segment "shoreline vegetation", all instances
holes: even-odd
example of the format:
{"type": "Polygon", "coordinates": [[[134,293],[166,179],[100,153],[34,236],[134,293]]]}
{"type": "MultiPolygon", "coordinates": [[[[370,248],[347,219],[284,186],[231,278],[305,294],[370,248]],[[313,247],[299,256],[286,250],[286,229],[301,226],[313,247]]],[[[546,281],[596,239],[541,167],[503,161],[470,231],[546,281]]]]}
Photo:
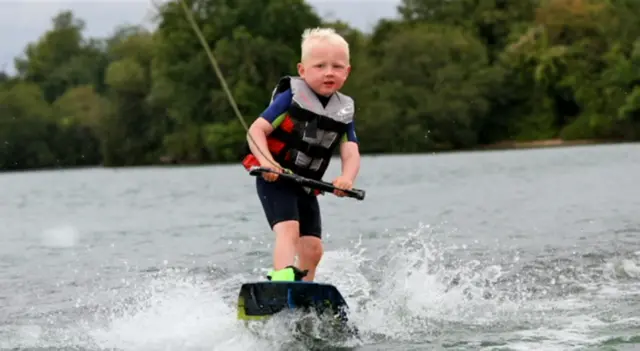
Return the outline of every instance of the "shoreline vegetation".
{"type": "Polygon", "coordinates": [[[579,146],[598,145],[605,145],[623,143],[629,141],[619,140],[606,140],[592,139],[574,140],[552,139],[544,139],[546,140],[524,141],[508,141],[510,140],[480,146],[480,150],[507,150],[530,149],[565,147],[579,146]]]}
{"type": "MultiPolygon", "coordinates": [[[[507,141],[499,142],[489,145],[480,145],[474,148],[468,149],[435,151],[431,152],[407,153],[384,153],[378,154],[366,153],[362,155],[363,157],[370,156],[392,156],[396,155],[400,156],[409,154],[414,155],[427,155],[482,152],[501,151],[531,150],[583,146],[610,145],[626,143],[630,143],[630,141],[620,140],[574,140],[546,139],[548,140],[526,141],[522,142],[514,141],[507,141]]],[[[4,174],[47,171],[66,170],[73,170],[99,168],[117,170],[121,170],[151,167],[173,168],[209,166],[225,166],[237,164],[240,168],[240,162],[219,162],[203,163],[199,162],[191,163],[184,163],[166,158],[161,157],[157,162],[142,165],[110,166],[106,167],[101,164],[81,166],[66,166],[62,167],[58,166],[24,169],[19,169],[0,171],[0,175],[4,174]]]]}
{"type": "MultiPolygon", "coordinates": [[[[368,34],[344,22],[322,19],[305,0],[275,0],[259,2],[232,0],[183,0],[191,7],[246,123],[251,123],[265,108],[280,76],[295,73],[300,51],[300,36],[306,27],[333,27],[350,42],[352,73],[342,91],[356,100],[356,127],[362,155],[424,154],[489,150],[524,149],[639,141],[640,137],[640,25],[640,0],[621,0],[609,3],[596,0],[528,0],[487,3],[470,0],[400,0],[395,19],[381,19],[368,34]]],[[[246,144],[246,132],[237,117],[179,1],[169,0],[157,6],[156,29],[150,30],[134,25],[120,25],[106,38],[86,37],[84,21],[65,10],[52,17],[50,28],[15,58],[15,75],[0,71],[0,171],[101,167],[125,167],[171,165],[202,165],[239,163],[246,144]]]]}
{"type": "MultiPolygon", "coordinates": [[[[526,141],[516,141],[508,140],[485,145],[479,145],[475,147],[467,149],[449,150],[409,153],[415,155],[426,155],[444,153],[456,153],[502,151],[529,150],[581,146],[612,145],[614,144],[629,143],[629,141],[621,140],[602,140],[596,139],[574,140],[549,139],[544,140],[526,141]]],[[[183,164],[176,160],[172,160],[167,157],[161,157],[155,165],[160,166],[173,165],[177,166],[190,164],[183,164]]],[[[377,154],[365,153],[361,156],[389,156],[406,154],[408,153],[379,153],[377,154]]],[[[229,164],[238,163],[240,162],[226,162],[220,164],[229,164]]]]}

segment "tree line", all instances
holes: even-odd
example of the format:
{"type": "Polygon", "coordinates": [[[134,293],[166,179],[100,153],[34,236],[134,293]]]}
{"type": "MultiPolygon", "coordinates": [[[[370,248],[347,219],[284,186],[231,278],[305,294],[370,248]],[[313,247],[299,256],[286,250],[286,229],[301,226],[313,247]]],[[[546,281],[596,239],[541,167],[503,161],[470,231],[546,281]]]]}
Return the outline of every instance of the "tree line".
{"type": "MultiPolygon", "coordinates": [[[[571,139],[638,140],[640,134],[640,0],[565,0],[403,0],[397,9],[398,19],[381,19],[369,34],[338,21],[326,22],[304,0],[186,0],[216,57],[245,121],[250,124],[266,106],[278,77],[294,73],[300,54],[300,35],[307,27],[332,26],[350,42],[353,70],[343,92],[355,97],[357,130],[363,153],[396,153],[467,149],[507,140],[529,141],[553,138],[571,139]]],[[[108,38],[89,38],[84,35],[85,22],[66,10],[53,17],[51,28],[15,59],[15,76],[0,72],[0,170],[103,165],[108,167],[176,163],[209,163],[238,162],[245,144],[245,130],[236,116],[200,43],[178,1],[168,1],[157,8],[157,27],[151,31],[137,26],[120,26],[108,38]]]]}

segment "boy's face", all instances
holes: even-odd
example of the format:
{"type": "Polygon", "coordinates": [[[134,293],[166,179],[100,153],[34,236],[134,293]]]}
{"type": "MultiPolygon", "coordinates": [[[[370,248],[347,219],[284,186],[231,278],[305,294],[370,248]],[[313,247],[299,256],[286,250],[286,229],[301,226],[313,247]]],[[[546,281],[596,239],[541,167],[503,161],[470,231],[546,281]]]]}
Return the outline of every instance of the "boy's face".
{"type": "Polygon", "coordinates": [[[341,89],[349,74],[351,69],[346,51],[341,47],[337,45],[324,42],[317,42],[311,49],[304,61],[298,64],[298,73],[316,93],[324,96],[328,96],[341,89]]]}

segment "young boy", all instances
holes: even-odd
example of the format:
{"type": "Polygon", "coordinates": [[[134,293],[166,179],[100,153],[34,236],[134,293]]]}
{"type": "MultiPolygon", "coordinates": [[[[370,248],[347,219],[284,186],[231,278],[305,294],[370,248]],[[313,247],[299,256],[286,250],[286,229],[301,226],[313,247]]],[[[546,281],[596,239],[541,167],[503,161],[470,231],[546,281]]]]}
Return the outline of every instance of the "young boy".
{"type": "MultiPolygon", "coordinates": [[[[321,180],[329,163],[333,150],[339,147],[342,163],[342,174],[332,182],[336,188],[350,190],[360,168],[360,156],[353,121],[355,109],[353,99],[337,91],[344,85],[351,69],[348,43],[331,28],[306,29],[302,36],[301,61],[297,66],[299,77],[282,77],[273,92],[271,104],[250,126],[247,139],[251,152],[242,162],[245,167],[261,166],[280,172],[287,170],[304,177],[321,180]]],[[[278,179],[278,173],[266,173],[256,179],[257,191],[269,224],[276,235],[273,260],[274,270],[267,275],[269,279],[275,281],[313,280],[317,266],[323,254],[321,216],[317,198],[318,192],[278,179]],[[294,267],[294,260],[297,253],[298,265],[294,267]]],[[[336,190],[334,195],[345,196],[342,191],[336,190]]]]}

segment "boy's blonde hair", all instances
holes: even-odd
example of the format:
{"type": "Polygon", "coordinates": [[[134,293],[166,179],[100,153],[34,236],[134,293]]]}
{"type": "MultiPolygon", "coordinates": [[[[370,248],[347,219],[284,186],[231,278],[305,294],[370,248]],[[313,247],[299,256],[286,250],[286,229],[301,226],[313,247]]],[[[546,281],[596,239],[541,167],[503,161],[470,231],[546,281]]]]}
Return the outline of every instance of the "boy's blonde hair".
{"type": "Polygon", "coordinates": [[[301,62],[304,62],[314,44],[321,42],[328,43],[340,46],[345,50],[348,62],[350,55],[348,42],[332,28],[308,28],[302,33],[301,54],[301,62]]]}

